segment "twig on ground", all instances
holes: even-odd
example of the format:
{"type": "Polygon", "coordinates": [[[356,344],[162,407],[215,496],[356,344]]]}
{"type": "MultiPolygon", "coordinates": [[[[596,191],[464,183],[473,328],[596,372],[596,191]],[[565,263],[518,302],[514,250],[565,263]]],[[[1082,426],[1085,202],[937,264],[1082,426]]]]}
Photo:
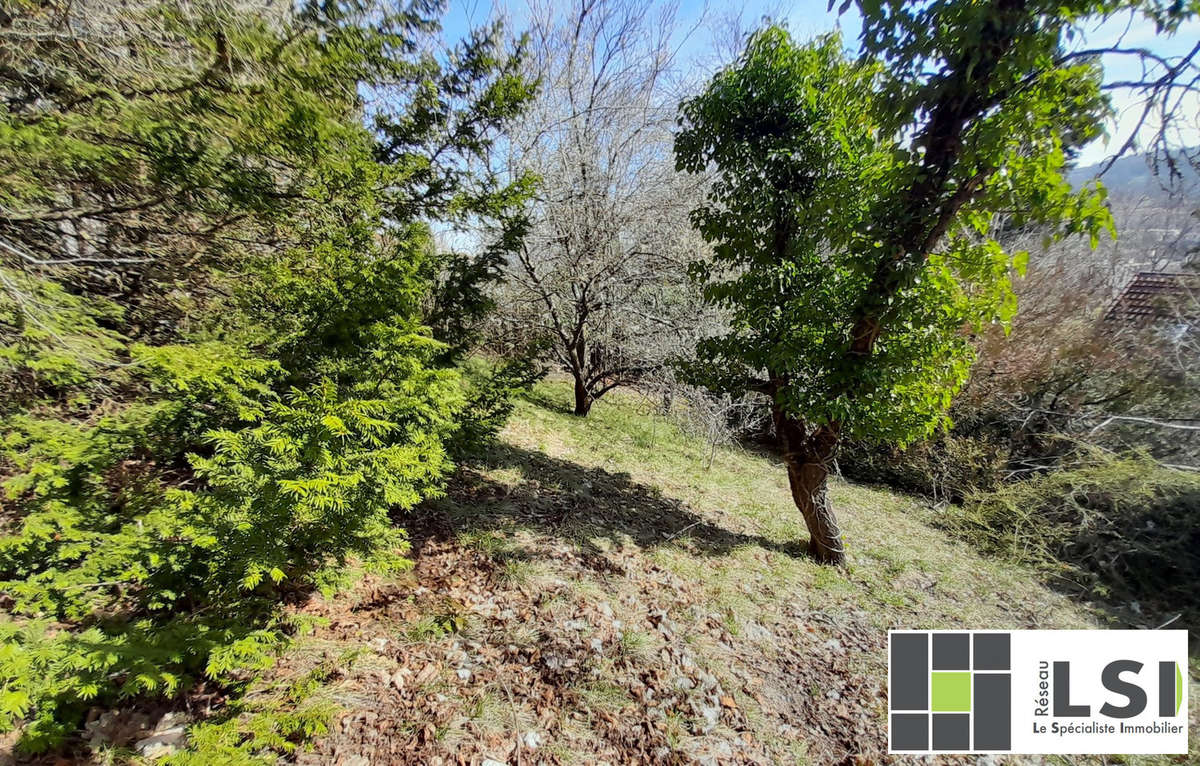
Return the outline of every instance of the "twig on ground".
{"type": "Polygon", "coordinates": [[[1165,622],[1153,629],[1156,630],[1160,630],[1164,628],[1178,620],[1183,615],[1180,613],[1171,618],[1165,622]]]}
{"type": "Polygon", "coordinates": [[[674,539],[688,530],[698,525],[701,521],[697,521],[690,524],[670,535],[666,537],[665,541],[668,542],[674,539]]]}
{"type": "Polygon", "coordinates": [[[504,679],[497,676],[497,678],[505,692],[507,698],[509,702],[514,732],[515,746],[514,756],[516,766],[521,766],[521,754],[522,740],[520,728],[520,721],[512,694],[507,683],[504,679]]]}

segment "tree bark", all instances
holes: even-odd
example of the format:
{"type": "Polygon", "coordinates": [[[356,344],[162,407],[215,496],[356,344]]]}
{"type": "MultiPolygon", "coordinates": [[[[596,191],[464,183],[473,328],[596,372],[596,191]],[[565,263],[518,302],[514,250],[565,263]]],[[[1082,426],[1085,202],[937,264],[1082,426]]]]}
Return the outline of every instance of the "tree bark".
{"type": "Polygon", "coordinates": [[[1022,25],[1031,12],[1028,0],[993,0],[991,9],[985,13],[978,45],[965,47],[942,75],[932,81],[938,95],[928,110],[930,116],[912,143],[925,149],[920,168],[896,205],[889,205],[885,218],[873,222],[884,234],[882,254],[871,281],[853,315],[848,357],[853,363],[869,357],[884,329],[884,316],[894,296],[918,274],[960,210],[976,197],[995,168],[984,164],[969,178],[959,178],[957,187],[951,190],[950,183],[965,151],[965,136],[980,118],[999,103],[993,87],[998,70],[1015,45],[1022,25]]]}
{"type": "Polygon", "coordinates": [[[809,535],[809,553],[819,562],[841,566],[845,566],[845,552],[840,531],[828,492],[827,483],[834,454],[839,443],[839,429],[837,424],[821,425],[810,430],[799,420],[784,413],[776,404],[774,415],[778,437],[787,469],[792,498],[805,520],[809,535]]]}
{"type": "Polygon", "coordinates": [[[575,398],[574,415],[582,417],[587,416],[594,401],[583,379],[579,374],[574,374],[574,394],[575,398]]]}

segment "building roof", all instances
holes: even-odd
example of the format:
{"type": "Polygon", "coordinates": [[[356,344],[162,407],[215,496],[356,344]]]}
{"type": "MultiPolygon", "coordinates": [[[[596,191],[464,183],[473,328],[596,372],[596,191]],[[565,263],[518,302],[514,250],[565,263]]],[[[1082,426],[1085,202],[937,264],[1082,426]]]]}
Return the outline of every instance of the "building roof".
{"type": "Polygon", "coordinates": [[[1112,321],[1151,321],[1172,318],[1175,314],[1176,299],[1194,292],[1200,293],[1200,274],[1153,272],[1138,272],[1131,280],[1106,312],[1105,319],[1112,321]]]}

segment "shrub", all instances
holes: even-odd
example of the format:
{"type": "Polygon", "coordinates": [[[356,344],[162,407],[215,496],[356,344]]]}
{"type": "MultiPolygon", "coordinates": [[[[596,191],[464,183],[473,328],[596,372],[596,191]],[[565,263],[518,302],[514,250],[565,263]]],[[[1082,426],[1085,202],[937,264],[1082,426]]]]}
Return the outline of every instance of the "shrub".
{"type": "Polygon", "coordinates": [[[1007,473],[1007,449],[984,438],[954,435],[950,433],[902,448],[859,440],[851,440],[844,444],[838,455],[838,466],[844,475],[858,481],[883,484],[938,500],[958,502],[973,493],[997,488],[1007,473]]]}
{"type": "Polygon", "coordinates": [[[121,307],[108,300],[88,300],[72,294],[61,285],[49,280],[31,279],[16,269],[0,268],[0,310],[0,388],[6,392],[0,399],[0,412],[11,410],[38,398],[70,396],[74,404],[84,403],[95,390],[98,364],[112,364],[123,345],[119,334],[106,327],[122,315],[121,307]]]}
{"type": "Polygon", "coordinates": [[[372,400],[346,397],[330,381],[279,396],[266,384],[280,373],[277,365],[211,347],[207,355],[159,348],[139,372],[158,395],[89,426],[23,415],[9,418],[2,454],[10,474],[3,484],[6,505],[19,504],[21,511],[0,541],[0,588],[8,595],[11,618],[0,626],[0,726],[34,713],[24,744],[38,748],[68,730],[83,701],[149,693],[173,693],[201,674],[223,681],[265,666],[282,636],[272,610],[282,591],[333,583],[352,556],[379,570],[406,566],[407,540],[388,515],[436,494],[451,463],[442,442],[454,432],[463,399],[455,373],[422,369],[417,358],[407,379],[393,379],[383,392],[405,389],[406,395],[372,400]],[[200,442],[209,454],[172,454],[182,435],[209,425],[200,442]]]}
{"type": "Polygon", "coordinates": [[[283,599],[344,582],[349,571],[406,567],[407,538],[392,520],[440,492],[452,446],[496,431],[505,416],[512,373],[476,391],[450,363],[470,338],[437,339],[423,309],[436,292],[443,311],[475,318],[488,307],[475,283],[495,276],[494,261],[518,243],[521,227],[503,224],[484,268],[459,270],[451,291],[435,280],[443,263],[434,246],[434,222],[509,220],[528,194],[527,178],[504,182],[473,170],[487,164],[496,134],[533,92],[498,26],[476,31],[449,56],[430,56],[424,44],[437,27],[435,2],[399,11],[370,0],[345,4],[299,3],[265,15],[210,1],[78,7],[56,1],[18,4],[0,28],[0,42],[13,64],[0,72],[0,174],[10,181],[0,192],[0,586],[0,730],[23,725],[22,745],[42,749],[73,729],[85,707],[135,695],[179,693],[200,676],[239,686],[269,663],[288,632],[279,615],[283,599]]]}
{"type": "Polygon", "coordinates": [[[1195,586],[1200,573],[1200,475],[1162,466],[1142,454],[1115,456],[1095,451],[1082,454],[1074,467],[1045,474],[991,491],[972,494],[962,508],[949,510],[947,524],[986,551],[1030,562],[1044,571],[1070,581],[1096,597],[1125,603],[1136,601],[1152,609],[1195,614],[1200,607],[1195,586]]]}
{"type": "Polygon", "coordinates": [[[462,368],[468,397],[459,428],[450,444],[453,455],[464,456],[477,453],[493,443],[511,414],[517,397],[526,393],[547,374],[547,369],[535,358],[519,357],[490,364],[482,358],[467,359],[462,368]]]}

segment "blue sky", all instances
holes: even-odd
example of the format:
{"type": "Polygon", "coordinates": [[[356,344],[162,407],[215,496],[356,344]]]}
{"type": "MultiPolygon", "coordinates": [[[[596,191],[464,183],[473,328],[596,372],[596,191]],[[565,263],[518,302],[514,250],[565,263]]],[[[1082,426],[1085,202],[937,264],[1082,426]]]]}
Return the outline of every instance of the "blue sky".
{"type": "MultiPolygon", "coordinates": [[[[752,28],[764,17],[784,21],[795,36],[802,39],[841,27],[847,46],[853,46],[861,29],[856,10],[852,8],[842,16],[828,9],[828,0],[746,0],[742,2],[706,2],[702,0],[679,0],[677,17],[681,30],[696,30],[680,41],[680,65],[694,71],[705,72],[713,66],[722,35],[731,15],[740,15],[745,27],[752,28]]],[[[1158,36],[1151,23],[1137,19],[1131,25],[1127,15],[1103,23],[1095,22],[1085,26],[1085,38],[1074,44],[1083,47],[1103,47],[1120,41],[1124,47],[1144,47],[1166,57],[1184,54],[1200,37],[1200,20],[1186,24],[1174,37],[1158,36]]],[[[502,15],[516,31],[528,26],[529,8],[526,0],[453,0],[444,24],[449,38],[458,37],[471,26],[483,23],[495,15],[502,15]]],[[[1109,127],[1110,139],[1102,139],[1085,148],[1080,160],[1081,166],[1097,163],[1123,143],[1140,115],[1139,103],[1128,93],[1117,91],[1113,94],[1118,117],[1109,127]]],[[[1131,57],[1110,56],[1105,59],[1106,79],[1110,81],[1140,78],[1140,65],[1131,57]]],[[[1190,115],[1189,125],[1175,138],[1178,143],[1200,145],[1200,97],[1192,96],[1183,103],[1183,110],[1190,115]]]]}

